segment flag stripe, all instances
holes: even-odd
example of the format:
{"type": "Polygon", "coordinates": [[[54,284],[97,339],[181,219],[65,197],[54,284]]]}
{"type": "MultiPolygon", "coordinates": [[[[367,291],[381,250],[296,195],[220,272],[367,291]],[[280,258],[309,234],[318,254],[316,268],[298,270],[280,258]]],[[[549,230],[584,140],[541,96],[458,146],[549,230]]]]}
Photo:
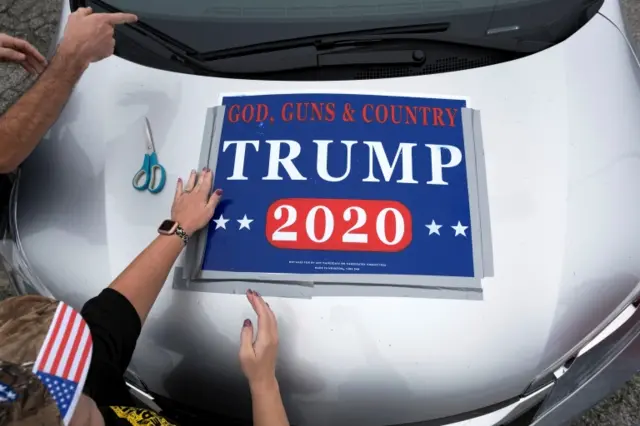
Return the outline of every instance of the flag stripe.
{"type": "Polygon", "coordinates": [[[64,336],[66,327],[71,311],[69,307],[65,304],[63,304],[63,309],[55,324],[55,338],[50,343],[51,351],[46,356],[42,371],[49,373],[53,372],[52,367],[60,349],[60,343],[64,336]]]}
{"type": "Polygon", "coordinates": [[[60,370],[64,370],[64,367],[67,360],[64,356],[68,356],[68,342],[72,332],[77,313],[71,309],[67,309],[67,315],[65,315],[65,321],[62,335],[61,333],[62,338],[58,347],[56,353],[50,372],[60,377],[60,370]]]}
{"type": "Polygon", "coordinates": [[[92,349],[92,339],[87,326],[85,330],[88,334],[87,339],[82,351],[82,355],[80,357],[77,370],[75,376],[71,379],[75,382],[79,382],[82,376],[85,371],[85,366],[90,356],[90,353],[92,349]]]}
{"type": "Polygon", "coordinates": [[[67,327],[68,332],[65,338],[61,352],[62,355],[61,360],[55,368],[55,375],[63,377],[69,377],[63,372],[69,370],[69,366],[77,355],[73,350],[78,330],[82,324],[82,320],[80,315],[74,310],[72,310],[70,326],[67,327]]]}
{"type": "Polygon", "coordinates": [[[34,373],[37,371],[42,369],[42,367],[46,362],[48,355],[52,349],[52,344],[55,339],[55,335],[57,332],[57,328],[55,325],[57,324],[57,320],[60,316],[65,306],[63,303],[59,303],[50,325],[49,324],[49,329],[39,353],[33,368],[34,373]]]}
{"type": "Polygon", "coordinates": [[[78,353],[82,353],[78,349],[81,343],[86,345],[86,338],[83,337],[88,333],[88,328],[85,324],[81,316],[77,315],[74,326],[74,340],[71,347],[70,351],[75,355],[73,361],[67,361],[64,371],[62,373],[62,377],[71,377],[75,376],[75,370],[73,374],[71,373],[72,367],[77,366],[78,353]],[[77,331],[81,327],[81,332],[77,331]]]}
{"type": "Polygon", "coordinates": [[[78,349],[76,351],[76,356],[71,364],[71,367],[68,376],[71,380],[76,381],[76,377],[78,376],[79,367],[83,356],[84,356],[85,348],[90,345],[88,341],[90,337],[90,333],[88,327],[84,327],[83,331],[79,335],[80,341],[78,349]]]}
{"type": "MultiPolygon", "coordinates": [[[[84,367],[78,370],[77,380],[73,379],[78,383],[78,387],[72,399],[70,406],[75,408],[80,396],[82,393],[88,372],[89,369],[84,367]]],[[[90,332],[88,335],[87,344],[84,346],[83,355],[81,359],[83,361],[83,365],[89,360],[91,359],[92,353],[92,342],[90,332]]],[[[66,425],[68,425],[73,415],[72,409],[65,415],[64,421],[66,425]]],[[[85,330],[88,330],[88,326],[85,326],[85,330]]]]}

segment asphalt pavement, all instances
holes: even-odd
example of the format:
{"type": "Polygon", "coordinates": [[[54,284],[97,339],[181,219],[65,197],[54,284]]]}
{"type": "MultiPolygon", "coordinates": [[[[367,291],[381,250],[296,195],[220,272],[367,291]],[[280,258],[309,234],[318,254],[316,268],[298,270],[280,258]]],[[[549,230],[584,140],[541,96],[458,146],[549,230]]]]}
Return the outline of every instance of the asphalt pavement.
{"type": "Polygon", "coordinates": [[[633,36],[636,46],[640,45],[640,0],[622,0],[622,4],[626,22],[628,32],[633,36]]]}
{"type": "MultiPolygon", "coordinates": [[[[27,39],[44,53],[50,44],[58,25],[57,19],[61,5],[60,0],[0,0],[0,32],[5,32],[27,39]]],[[[596,406],[578,421],[574,422],[572,426],[637,426],[640,422],[640,374],[628,382],[626,386],[596,406]]],[[[19,67],[14,65],[0,64],[0,114],[4,111],[35,81],[19,67]]],[[[627,29],[633,40],[635,46],[640,46],[640,0],[622,0],[627,29]]],[[[0,300],[10,295],[8,283],[5,277],[0,273],[0,300]]],[[[635,49],[640,53],[640,48],[635,49]]]]}

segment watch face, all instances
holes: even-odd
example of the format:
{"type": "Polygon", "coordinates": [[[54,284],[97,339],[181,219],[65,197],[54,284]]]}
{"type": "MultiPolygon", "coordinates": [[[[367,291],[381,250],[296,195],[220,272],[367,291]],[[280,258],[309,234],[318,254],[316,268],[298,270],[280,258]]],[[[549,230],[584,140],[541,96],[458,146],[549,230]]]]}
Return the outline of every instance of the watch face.
{"type": "Polygon", "coordinates": [[[160,232],[165,232],[165,233],[173,231],[176,224],[176,222],[171,220],[164,220],[157,230],[160,232]]]}

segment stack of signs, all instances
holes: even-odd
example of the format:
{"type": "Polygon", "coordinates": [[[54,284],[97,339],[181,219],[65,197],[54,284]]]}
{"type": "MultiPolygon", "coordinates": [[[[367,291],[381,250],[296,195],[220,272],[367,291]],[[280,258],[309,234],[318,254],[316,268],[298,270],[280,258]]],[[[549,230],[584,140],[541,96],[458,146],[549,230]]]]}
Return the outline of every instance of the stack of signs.
{"type": "Polygon", "coordinates": [[[239,291],[250,283],[256,289],[261,284],[277,289],[272,294],[330,295],[365,294],[364,289],[385,289],[377,294],[411,295],[409,289],[429,289],[445,297],[479,298],[482,294],[481,278],[492,275],[492,265],[487,193],[479,113],[467,107],[466,99],[318,93],[223,95],[221,106],[210,109],[204,138],[201,165],[214,169],[214,187],[224,189],[224,197],[209,226],[188,249],[184,278],[189,288],[207,291],[239,291]]]}

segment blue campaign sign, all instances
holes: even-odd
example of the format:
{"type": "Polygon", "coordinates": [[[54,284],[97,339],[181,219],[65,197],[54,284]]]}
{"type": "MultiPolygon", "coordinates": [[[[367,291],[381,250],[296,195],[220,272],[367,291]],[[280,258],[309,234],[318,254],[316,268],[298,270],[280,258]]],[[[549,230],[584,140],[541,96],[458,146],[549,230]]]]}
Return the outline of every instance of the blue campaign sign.
{"type": "Polygon", "coordinates": [[[224,189],[224,198],[209,227],[202,269],[208,271],[297,274],[385,274],[474,277],[474,252],[471,229],[469,180],[467,168],[468,155],[463,137],[462,110],[466,105],[465,100],[350,94],[292,94],[224,96],[225,114],[215,167],[215,187],[224,189]]]}

